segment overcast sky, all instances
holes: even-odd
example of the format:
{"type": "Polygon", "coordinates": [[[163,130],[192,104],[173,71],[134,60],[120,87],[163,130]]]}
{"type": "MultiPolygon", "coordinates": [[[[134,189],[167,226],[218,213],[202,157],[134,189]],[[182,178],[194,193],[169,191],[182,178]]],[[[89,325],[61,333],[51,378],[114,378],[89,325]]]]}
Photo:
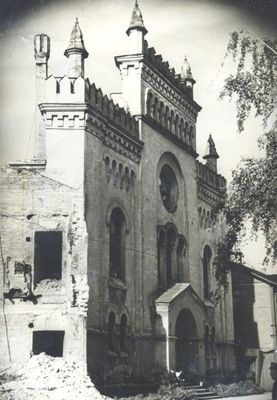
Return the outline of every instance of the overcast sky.
{"type": "MultiPolygon", "coordinates": [[[[1,33],[0,52],[1,56],[0,71],[1,86],[0,99],[1,164],[16,159],[31,158],[33,149],[34,123],[34,76],[33,37],[39,33],[47,33],[51,39],[51,53],[49,63],[49,73],[60,76],[66,73],[67,60],[63,54],[67,46],[75,18],[78,17],[89,57],[86,61],[86,76],[107,94],[121,91],[120,75],[114,64],[114,56],[127,53],[128,47],[128,37],[125,32],[128,27],[134,3],[134,0],[71,0],[64,1],[30,0],[0,0],[1,14],[0,29],[1,33]]],[[[261,131],[260,121],[252,117],[247,123],[245,133],[239,135],[236,130],[235,111],[233,104],[226,101],[217,101],[224,79],[229,73],[234,71],[232,63],[228,61],[222,66],[230,31],[247,31],[254,37],[276,37],[274,26],[274,5],[274,1],[248,0],[244,1],[204,0],[138,0],[148,32],[146,38],[150,46],[154,46],[157,52],[179,73],[184,56],[188,57],[196,83],[195,88],[195,99],[203,108],[199,115],[197,127],[197,149],[201,159],[204,154],[209,133],[213,135],[220,158],[218,163],[220,172],[229,179],[232,171],[242,156],[257,154],[256,140],[261,131]]],[[[260,262],[260,258],[254,245],[247,260],[253,264],[260,262]]]]}

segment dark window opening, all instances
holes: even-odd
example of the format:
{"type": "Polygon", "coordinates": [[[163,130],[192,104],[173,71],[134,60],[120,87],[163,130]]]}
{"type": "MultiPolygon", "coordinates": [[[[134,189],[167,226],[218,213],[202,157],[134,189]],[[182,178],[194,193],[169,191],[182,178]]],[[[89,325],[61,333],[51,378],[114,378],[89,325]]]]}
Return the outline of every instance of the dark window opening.
{"type": "Polygon", "coordinates": [[[34,282],[35,284],[45,279],[61,279],[62,271],[62,231],[45,231],[41,232],[35,232],[35,243],[34,266],[34,282]]]}
{"type": "Polygon", "coordinates": [[[212,254],[211,250],[209,246],[206,246],[204,250],[203,259],[203,278],[204,294],[204,298],[207,299],[209,298],[210,292],[210,278],[209,278],[211,271],[210,272],[211,266],[211,262],[212,254]]]}
{"type": "Polygon", "coordinates": [[[125,220],[124,216],[122,212],[119,208],[115,208],[111,214],[110,229],[110,276],[115,278],[124,279],[125,277],[125,220]]]}
{"type": "Polygon", "coordinates": [[[124,352],[126,349],[125,344],[126,334],[127,322],[127,318],[125,314],[123,314],[121,318],[120,329],[120,350],[124,352]]]}
{"type": "Polygon", "coordinates": [[[114,335],[115,319],[115,315],[112,311],[109,315],[108,320],[108,346],[109,350],[114,352],[115,348],[114,343],[114,335]]]}
{"type": "Polygon", "coordinates": [[[172,283],[172,268],[171,264],[172,252],[172,246],[170,242],[168,240],[166,248],[166,279],[167,287],[170,287],[172,283]]]}
{"type": "Polygon", "coordinates": [[[50,356],[55,357],[63,357],[63,347],[64,337],[65,331],[33,331],[33,355],[37,355],[43,352],[50,356]]]}

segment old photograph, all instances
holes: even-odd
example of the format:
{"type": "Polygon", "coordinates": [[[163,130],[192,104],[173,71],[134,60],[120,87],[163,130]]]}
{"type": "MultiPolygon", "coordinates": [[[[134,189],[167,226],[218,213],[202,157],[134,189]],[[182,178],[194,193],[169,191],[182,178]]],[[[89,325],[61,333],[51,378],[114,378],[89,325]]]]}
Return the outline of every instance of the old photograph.
{"type": "Polygon", "coordinates": [[[0,269],[0,398],[4,400],[93,400],[116,399],[142,400],[277,399],[277,182],[277,2],[271,0],[0,0],[0,77],[1,81],[0,102],[0,269]]]}

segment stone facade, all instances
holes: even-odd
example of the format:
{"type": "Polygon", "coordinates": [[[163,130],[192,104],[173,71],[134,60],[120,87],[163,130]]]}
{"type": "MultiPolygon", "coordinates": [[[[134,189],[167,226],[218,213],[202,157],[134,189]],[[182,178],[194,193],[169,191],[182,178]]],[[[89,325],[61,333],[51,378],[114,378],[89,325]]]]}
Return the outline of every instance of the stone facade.
{"type": "Polygon", "coordinates": [[[88,55],[77,20],[65,54],[68,59],[68,75],[63,77],[48,76],[47,63],[50,52],[50,39],[44,34],[35,37],[38,112],[36,130],[36,158],[30,162],[10,163],[3,171],[1,179],[3,221],[2,251],[3,285],[3,319],[6,330],[2,332],[1,341],[8,343],[5,362],[27,359],[39,346],[35,332],[63,332],[63,355],[87,359],[88,369],[92,376],[109,378],[119,368],[131,371],[134,377],[145,377],[157,369],[174,370],[178,368],[203,376],[211,370],[227,371],[234,369],[232,293],[223,290],[215,279],[217,247],[226,229],[223,218],[212,211],[225,198],[226,180],[217,173],[217,154],[211,136],[205,165],[197,160],[196,141],[197,116],[201,109],[193,97],[194,80],[186,58],[179,75],[148,45],[141,13],[136,3],[129,28],[130,52],[114,59],[122,77],[122,94],[117,104],[85,77],[84,60],[88,55]],[[213,303],[214,292],[220,293],[219,300],[213,303]],[[48,263],[40,262],[46,251],[48,263]],[[16,341],[22,351],[14,350],[16,341]]]}

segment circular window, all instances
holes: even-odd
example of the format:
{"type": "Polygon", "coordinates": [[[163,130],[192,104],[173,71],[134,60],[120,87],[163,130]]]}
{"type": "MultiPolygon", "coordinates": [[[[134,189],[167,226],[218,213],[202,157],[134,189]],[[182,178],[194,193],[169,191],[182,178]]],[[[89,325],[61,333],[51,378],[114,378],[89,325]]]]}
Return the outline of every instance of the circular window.
{"type": "Polygon", "coordinates": [[[167,165],[163,166],[160,173],[159,180],[160,192],[163,204],[165,207],[169,212],[173,212],[176,210],[178,197],[178,190],[177,181],[174,173],[171,168],[167,165]]]}

